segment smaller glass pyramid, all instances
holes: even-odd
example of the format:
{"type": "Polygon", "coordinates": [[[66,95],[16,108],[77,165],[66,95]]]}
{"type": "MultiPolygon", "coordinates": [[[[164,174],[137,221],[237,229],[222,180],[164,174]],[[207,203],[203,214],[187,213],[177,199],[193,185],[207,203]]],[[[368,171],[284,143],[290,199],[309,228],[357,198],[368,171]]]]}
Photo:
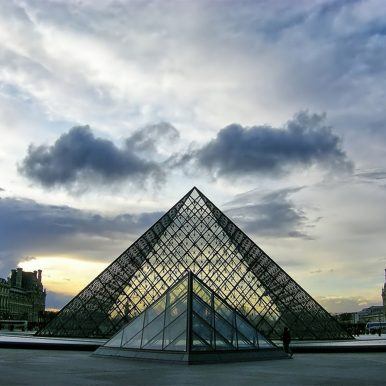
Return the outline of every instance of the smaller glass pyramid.
{"type": "Polygon", "coordinates": [[[245,318],[210,289],[199,278],[189,271],[183,278],[170,288],[157,300],[134,319],[126,325],[105,344],[96,351],[94,355],[125,357],[141,359],[151,359],[167,361],[180,361],[190,363],[250,360],[286,357],[275,345],[256,330],[245,318]]]}

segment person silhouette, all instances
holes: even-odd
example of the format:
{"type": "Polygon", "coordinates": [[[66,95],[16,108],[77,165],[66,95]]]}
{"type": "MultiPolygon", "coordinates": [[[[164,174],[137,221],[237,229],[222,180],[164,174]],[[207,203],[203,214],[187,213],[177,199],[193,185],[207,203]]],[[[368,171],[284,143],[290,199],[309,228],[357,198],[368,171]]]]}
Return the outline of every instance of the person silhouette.
{"type": "Polygon", "coordinates": [[[282,338],[283,346],[284,351],[288,354],[289,354],[291,358],[293,357],[293,353],[292,350],[289,345],[290,345],[291,339],[290,331],[289,331],[288,327],[284,327],[282,338]]]}

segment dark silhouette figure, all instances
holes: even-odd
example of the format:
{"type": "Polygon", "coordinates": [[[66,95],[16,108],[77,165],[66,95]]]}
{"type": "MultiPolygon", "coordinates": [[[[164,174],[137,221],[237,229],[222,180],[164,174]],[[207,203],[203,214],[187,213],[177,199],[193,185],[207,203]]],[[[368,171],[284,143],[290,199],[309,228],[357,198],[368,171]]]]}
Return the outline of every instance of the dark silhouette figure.
{"type": "Polygon", "coordinates": [[[291,337],[289,329],[286,327],[284,327],[283,336],[282,335],[283,348],[286,353],[290,355],[291,359],[293,355],[293,353],[290,347],[291,337]]]}

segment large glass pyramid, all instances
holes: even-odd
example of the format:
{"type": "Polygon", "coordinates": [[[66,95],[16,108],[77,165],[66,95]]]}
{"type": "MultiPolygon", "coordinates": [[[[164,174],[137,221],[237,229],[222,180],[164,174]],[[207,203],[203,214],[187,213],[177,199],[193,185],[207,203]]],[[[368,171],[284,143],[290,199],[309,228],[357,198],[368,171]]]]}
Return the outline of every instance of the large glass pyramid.
{"type": "Polygon", "coordinates": [[[197,188],[193,188],[176,204],[61,310],[51,322],[36,334],[42,336],[57,336],[110,338],[124,325],[136,317],[184,276],[188,269],[248,319],[250,323],[270,339],[280,339],[284,326],[288,326],[294,339],[348,339],[352,338],[329,313],[325,310],[280,267],[204,195],[197,188]]]}
{"type": "Polygon", "coordinates": [[[175,361],[180,361],[190,363],[201,363],[274,358],[278,359],[288,357],[271,342],[260,334],[245,318],[205,285],[198,277],[190,272],[145,310],[125,326],[104,345],[97,350],[94,355],[175,361]]]}

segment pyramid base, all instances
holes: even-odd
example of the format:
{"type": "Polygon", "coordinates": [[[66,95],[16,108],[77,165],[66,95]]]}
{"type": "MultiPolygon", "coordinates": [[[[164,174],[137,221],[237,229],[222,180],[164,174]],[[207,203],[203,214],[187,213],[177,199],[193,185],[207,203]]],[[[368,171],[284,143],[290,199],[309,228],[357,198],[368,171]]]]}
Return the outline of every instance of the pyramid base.
{"type": "Polygon", "coordinates": [[[169,351],[125,349],[101,346],[91,355],[96,356],[127,359],[151,361],[171,363],[188,364],[202,364],[221,363],[240,362],[279,359],[289,359],[288,355],[280,350],[276,349],[251,350],[239,351],[217,351],[175,352],[169,351]]]}

